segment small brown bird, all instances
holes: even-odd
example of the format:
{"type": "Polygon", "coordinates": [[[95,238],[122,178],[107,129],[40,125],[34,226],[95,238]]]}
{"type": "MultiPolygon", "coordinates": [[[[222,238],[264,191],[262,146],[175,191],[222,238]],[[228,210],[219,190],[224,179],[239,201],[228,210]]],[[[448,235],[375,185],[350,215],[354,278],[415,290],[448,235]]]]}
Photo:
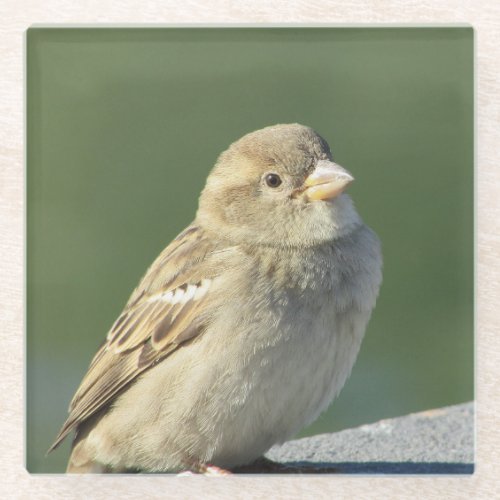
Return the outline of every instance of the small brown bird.
{"type": "Polygon", "coordinates": [[[362,221],[344,189],[354,179],[349,172],[333,162],[328,144],[313,129],[297,124],[271,126],[245,135],[222,153],[208,178],[194,222],[170,243],[149,268],[100,347],[71,403],[68,418],[51,449],[55,449],[70,432],[76,432],[67,472],[163,472],[187,469],[202,470],[206,464],[227,468],[248,464],[262,456],[272,445],[284,442],[317,418],[341,390],[354,364],[381,282],[381,256],[378,238],[362,221]]]}

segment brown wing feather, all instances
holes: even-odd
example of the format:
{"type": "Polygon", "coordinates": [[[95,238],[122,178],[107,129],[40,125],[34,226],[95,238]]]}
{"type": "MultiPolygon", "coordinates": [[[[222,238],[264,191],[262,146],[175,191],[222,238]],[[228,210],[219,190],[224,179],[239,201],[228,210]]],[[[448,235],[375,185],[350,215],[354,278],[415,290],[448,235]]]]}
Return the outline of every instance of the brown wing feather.
{"type": "Polygon", "coordinates": [[[131,297],[127,305],[108,333],[107,339],[95,356],[70,405],[68,418],[49,451],[57,447],[68,434],[91,416],[103,408],[121,391],[139,375],[167,356],[181,344],[198,335],[203,331],[207,318],[200,312],[209,295],[211,285],[224,266],[210,265],[204,267],[204,272],[211,275],[200,275],[199,262],[207,260],[225,248],[217,248],[204,235],[202,230],[191,225],[173,241],[160,255],[152,265],[131,297]]]}

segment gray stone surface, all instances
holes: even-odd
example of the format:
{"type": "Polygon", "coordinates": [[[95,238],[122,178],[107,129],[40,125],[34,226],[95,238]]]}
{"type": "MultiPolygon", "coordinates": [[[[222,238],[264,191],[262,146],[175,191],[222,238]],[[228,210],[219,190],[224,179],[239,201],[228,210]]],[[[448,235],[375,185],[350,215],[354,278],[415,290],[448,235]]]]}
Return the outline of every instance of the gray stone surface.
{"type": "Polygon", "coordinates": [[[267,458],[295,468],[292,472],[334,472],[348,474],[471,474],[474,470],[474,408],[472,402],[380,421],[375,423],[331,434],[325,434],[288,442],[279,447],[274,447],[266,454],[267,458]]]}

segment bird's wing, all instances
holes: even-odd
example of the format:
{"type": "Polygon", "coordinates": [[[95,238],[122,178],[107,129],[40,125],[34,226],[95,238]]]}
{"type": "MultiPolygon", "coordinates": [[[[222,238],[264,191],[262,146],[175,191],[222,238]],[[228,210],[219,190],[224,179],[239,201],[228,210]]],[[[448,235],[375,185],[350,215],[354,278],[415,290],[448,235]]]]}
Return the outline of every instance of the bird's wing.
{"type": "Polygon", "coordinates": [[[57,447],[68,434],[80,424],[107,405],[115,396],[140,374],[163,359],[185,342],[201,334],[210,319],[210,303],[215,294],[211,292],[217,279],[228,266],[230,255],[238,251],[233,247],[222,248],[213,243],[198,226],[191,225],[172,242],[154,262],[130,298],[125,308],[110,330],[105,341],[96,354],[69,407],[69,416],[49,451],[57,447]]]}

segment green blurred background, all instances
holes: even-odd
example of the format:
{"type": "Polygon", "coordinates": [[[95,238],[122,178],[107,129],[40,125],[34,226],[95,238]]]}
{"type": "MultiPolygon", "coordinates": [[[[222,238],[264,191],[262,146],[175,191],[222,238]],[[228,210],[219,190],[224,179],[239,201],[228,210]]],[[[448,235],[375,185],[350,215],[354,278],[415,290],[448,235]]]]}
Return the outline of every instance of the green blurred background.
{"type": "Polygon", "coordinates": [[[329,141],[336,160],[353,172],[357,180],[349,190],[364,220],[381,236],[384,254],[384,284],[352,376],[335,404],[301,435],[333,431],[407,413],[472,400],[473,389],[473,29],[465,28],[209,28],[79,29],[29,28],[27,35],[27,294],[26,435],[27,467],[30,472],[61,472],[65,468],[70,440],[46,458],[45,453],[66,416],[67,406],[88,365],[89,361],[144,271],[165,245],[193,219],[200,190],[218,154],[244,133],[275,123],[297,122],[312,126],[329,141]]]}

